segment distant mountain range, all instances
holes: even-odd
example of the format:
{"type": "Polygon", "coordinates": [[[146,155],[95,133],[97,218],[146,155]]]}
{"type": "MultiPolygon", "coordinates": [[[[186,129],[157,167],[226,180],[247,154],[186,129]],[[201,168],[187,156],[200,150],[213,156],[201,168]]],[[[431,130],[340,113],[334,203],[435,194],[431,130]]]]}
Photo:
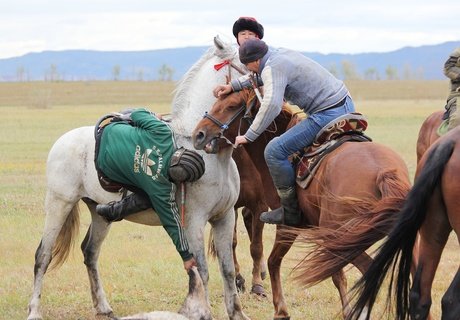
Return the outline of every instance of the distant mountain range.
{"type": "MultiPolygon", "coordinates": [[[[0,59],[0,81],[33,81],[40,80],[63,81],[100,80],[178,80],[204,53],[209,47],[185,47],[181,48],[142,51],[103,51],[81,50],[47,51],[36,53],[30,53],[19,57],[0,59]]],[[[313,52],[303,52],[303,54],[315,60],[340,78],[345,79],[355,78],[368,79],[420,79],[428,80],[445,79],[443,72],[443,65],[448,56],[456,47],[460,47],[460,41],[456,41],[433,45],[427,45],[416,47],[405,47],[395,51],[380,53],[338,54],[324,54],[313,52]]]]}

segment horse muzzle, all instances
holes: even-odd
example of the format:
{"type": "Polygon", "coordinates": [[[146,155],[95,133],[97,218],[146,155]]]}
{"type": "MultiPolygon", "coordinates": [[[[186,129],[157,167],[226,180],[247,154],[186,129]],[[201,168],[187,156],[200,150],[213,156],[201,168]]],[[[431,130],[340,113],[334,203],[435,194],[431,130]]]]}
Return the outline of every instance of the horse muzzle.
{"type": "Polygon", "coordinates": [[[193,136],[192,136],[194,148],[198,150],[202,150],[209,154],[215,154],[219,152],[218,139],[220,137],[213,137],[211,138],[204,133],[206,132],[200,131],[196,131],[198,132],[194,132],[193,136]]]}

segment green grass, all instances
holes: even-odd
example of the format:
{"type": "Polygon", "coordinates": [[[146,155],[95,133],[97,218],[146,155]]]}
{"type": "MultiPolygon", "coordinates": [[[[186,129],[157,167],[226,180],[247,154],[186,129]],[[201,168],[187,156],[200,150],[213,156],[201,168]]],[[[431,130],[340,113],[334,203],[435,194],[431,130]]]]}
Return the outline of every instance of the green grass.
{"type": "MultiPolygon", "coordinates": [[[[143,82],[83,82],[79,83],[0,83],[0,110],[3,122],[0,131],[0,239],[0,319],[26,319],[27,307],[32,291],[34,254],[40,240],[44,224],[45,166],[48,151],[56,139],[70,129],[85,125],[93,125],[101,115],[130,106],[146,106],[157,112],[169,112],[173,83],[143,82]]],[[[178,310],[185,296],[188,282],[179,257],[163,229],[123,222],[114,224],[102,248],[100,259],[100,270],[108,299],[118,316],[153,310],[178,310]]],[[[415,168],[415,143],[421,123],[432,112],[443,108],[448,84],[444,81],[422,82],[361,81],[348,83],[358,110],[366,115],[369,121],[368,136],[395,149],[406,161],[412,176],[415,168]]],[[[68,261],[59,269],[46,274],[42,294],[42,309],[45,319],[95,319],[90,294],[88,278],[79,246],[90,223],[89,213],[82,204],[79,241],[68,261]]],[[[304,255],[299,248],[293,248],[284,261],[282,270],[284,291],[292,319],[334,319],[341,310],[338,294],[330,279],[310,288],[300,288],[289,277],[290,268],[304,255]]],[[[440,299],[457,270],[459,257],[456,241],[452,236],[447,246],[433,289],[433,315],[440,319],[440,299]]],[[[227,319],[222,297],[222,284],[216,261],[210,260],[210,294],[213,316],[217,319],[227,319]]],[[[271,295],[264,301],[246,293],[241,295],[244,312],[254,319],[271,319],[273,314],[271,295]]],[[[243,274],[249,284],[252,263],[249,253],[249,240],[240,220],[238,231],[239,242],[238,255],[243,274]]],[[[274,239],[275,229],[267,224],[264,235],[265,254],[268,258],[274,239]]],[[[350,286],[358,275],[356,269],[349,269],[350,286]]],[[[269,279],[264,287],[270,292],[269,279]]]]}

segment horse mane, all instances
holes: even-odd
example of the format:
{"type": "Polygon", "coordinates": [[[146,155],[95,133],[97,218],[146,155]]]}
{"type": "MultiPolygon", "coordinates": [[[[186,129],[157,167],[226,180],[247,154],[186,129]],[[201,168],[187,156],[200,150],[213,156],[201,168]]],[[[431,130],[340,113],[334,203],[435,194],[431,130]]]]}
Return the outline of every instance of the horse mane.
{"type": "Polygon", "coordinates": [[[218,48],[216,43],[215,45],[207,49],[207,50],[196,63],[192,66],[178,83],[176,87],[173,91],[174,96],[173,101],[172,108],[173,112],[180,111],[181,108],[176,107],[183,105],[184,102],[186,102],[188,91],[195,79],[196,75],[207,62],[214,57],[218,57],[222,59],[232,59],[237,56],[237,52],[234,46],[228,44],[224,46],[224,44],[218,48]]]}
{"type": "Polygon", "coordinates": [[[173,112],[179,110],[174,107],[183,104],[188,92],[188,90],[196,75],[203,65],[210,59],[215,55],[216,47],[210,47],[204,54],[187,72],[178,83],[176,87],[173,91],[174,96],[172,108],[173,112]]]}

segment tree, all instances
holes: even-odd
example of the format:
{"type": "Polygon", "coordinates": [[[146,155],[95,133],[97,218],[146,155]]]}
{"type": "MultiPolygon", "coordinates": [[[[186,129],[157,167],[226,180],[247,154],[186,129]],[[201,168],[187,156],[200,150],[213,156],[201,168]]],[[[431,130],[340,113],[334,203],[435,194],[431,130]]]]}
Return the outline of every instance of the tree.
{"type": "Polygon", "coordinates": [[[366,69],[364,73],[364,78],[367,80],[379,80],[380,78],[378,72],[378,71],[375,67],[371,67],[371,68],[366,69]]]}
{"type": "Polygon", "coordinates": [[[53,64],[52,63],[47,71],[46,70],[45,77],[45,81],[49,81],[54,82],[59,80],[59,77],[57,65],[53,64]]]}
{"type": "Polygon", "coordinates": [[[115,65],[112,69],[112,78],[114,81],[118,81],[120,76],[121,71],[121,67],[119,65],[115,65]]]}
{"type": "Polygon", "coordinates": [[[174,71],[174,69],[165,64],[163,64],[158,71],[160,81],[171,81],[173,77],[174,71]]]}
{"type": "Polygon", "coordinates": [[[398,72],[396,68],[392,66],[389,65],[385,70],[387,80],[394,80],[398,79],[398,72]]]}
{"type": "Polygon", "coordinates": [[[345,60],[343,60],[342,63],[342,67],[344,78],[344,79],[348,80],[359,79],[359,77],[357,73],[354,65],[352,62],[345,60]]]}
{"type": "Polygon", "coordinates": [[[23,66],[19,66],[16,71],[16,80],[20,82],[26,81],[25,80],[25,68],[23,66]]]}

